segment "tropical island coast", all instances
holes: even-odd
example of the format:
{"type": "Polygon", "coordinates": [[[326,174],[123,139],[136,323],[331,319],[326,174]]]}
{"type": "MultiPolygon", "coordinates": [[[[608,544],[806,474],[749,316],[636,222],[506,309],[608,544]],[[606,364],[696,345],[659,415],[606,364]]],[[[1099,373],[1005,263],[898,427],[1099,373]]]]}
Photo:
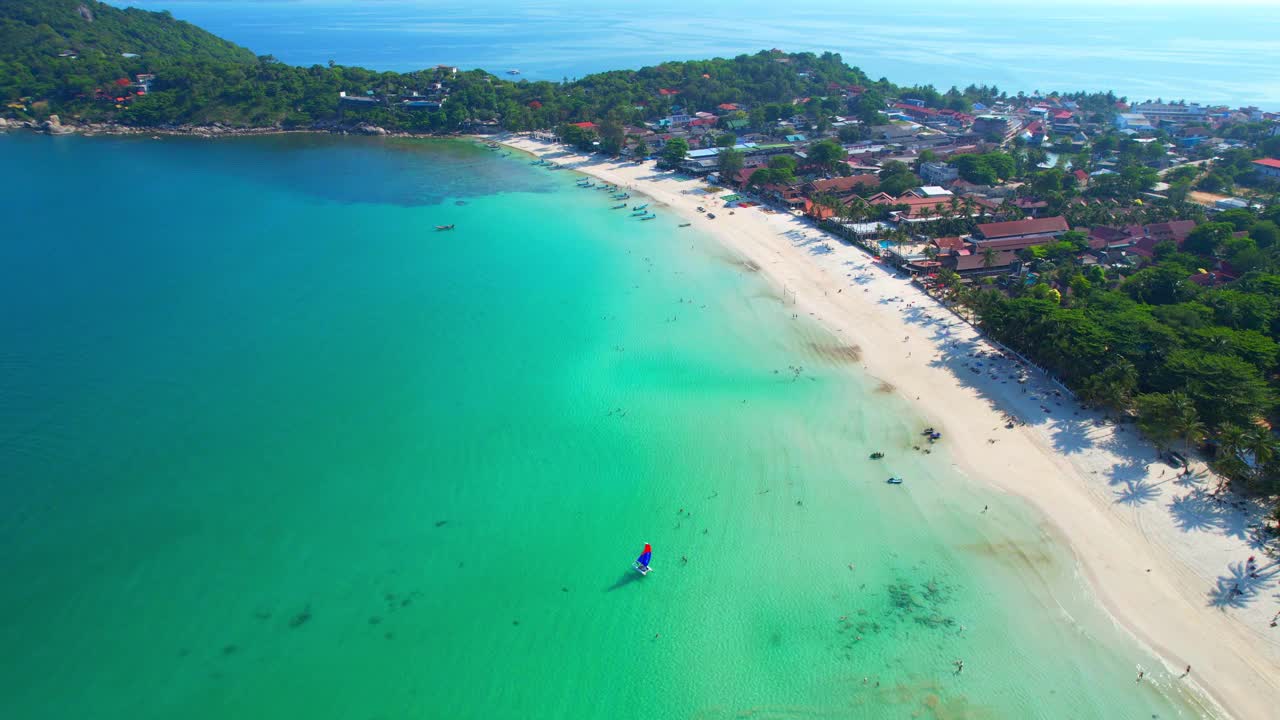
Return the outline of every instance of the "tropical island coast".
{"type": "MultiPolygon", "coordinates": [[[[1084,407],[1042,372],[1032,369],[1025,385],[1009,379],[1026,365],[995,356],[1003,351],[904,274],[802,218],[762,206],[730,209],[721,199],[730,191],[706,192],[707,182],[630,161],[615,161],[531,136],[501,137],[501,143],[652,199],[659,211],[673,212],[738,256],[744,267],[768,277],[782,301],[826,326],[841,343],[857,347],[863,369],[915,403],[947,439],[946,446],[966,474],[1033,503],[1074,551],[1094,591],[1113,616],[1164,659],[1173,677],[1192,665],[1189,681],[1201,687],[1234,718],[1267,718],[1280,691],[1280,635],[1265,632],[1277,609],[1250,589],[1257,602],[1236,602],[1232,590],[1247,556],[1258,551],[1239,530],[1260,521],[1269,508],[1263,502],[1213,499],[1214,478],[1204,462],[1193,462],[1190,475],[1160,459],[1158,451],[1131,425],[1117,424],[1101,412],[1084,407]]],[[[974,497],[974,512],[981,511],[982,499],[974,497]]]]}
{"type": "Polygon", "coordinates": [[[288,132],[479,136],[653,199],[655,212],[673,212],[695,231],[715,237],[747,271],[762,273],[795,315],[822,323],[872,376],[922,409],[965,474],[1032,503],[1074,551],[1096,595],[1115,618],[1165,661],[1168,678],[1200,687],[1233,717],[1270,718],[1280,697],[1280,568],[1277,546],[1280,446],[1272,429],[1280,414],[1280,115],[1262,110],[1124,98],[1100,92],[1011,92],[988,86],[940,89],[874,80],[836,55],[762,50],[753,54],[602,73],[563,83],[515,81],[445,65],[410,73],[384,73],[336,64],[294,67],[248,51],[170,16],[73,0],[41,0],[0,9],[0,127],[69,133],[240,135],[288,132]]]}

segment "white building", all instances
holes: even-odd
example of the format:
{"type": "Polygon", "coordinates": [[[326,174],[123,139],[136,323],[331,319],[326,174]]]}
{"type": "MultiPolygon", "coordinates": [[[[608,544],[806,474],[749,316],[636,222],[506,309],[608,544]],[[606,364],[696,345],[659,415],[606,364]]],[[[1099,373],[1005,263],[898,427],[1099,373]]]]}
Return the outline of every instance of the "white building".
{"type": "Polygon", "coordinates": [[[1121,113],[1116,116],[1115,121],[1115,126],[1119,129],[1124,130],[1147,131],[1154,130],[1152,123],[1144,114],[1136,113],[1121,113]]]}
{"type": "Polygon", "coordinates": [[[1149,102],[1131,106],[1131,112],[1142,115],[1153,122],[1166,122],[1180,124],[1205,121],[1208,116],[1208,109],[1198,104],[1172,103],[1156,103],[1149,102]]]}
{"type": "Polygon", "coordinates": [[[935,185],[942,185],[958,179],[958,169],[941,162],[924,162],[920,164],[920,177],[926,181],[935,185]]]}

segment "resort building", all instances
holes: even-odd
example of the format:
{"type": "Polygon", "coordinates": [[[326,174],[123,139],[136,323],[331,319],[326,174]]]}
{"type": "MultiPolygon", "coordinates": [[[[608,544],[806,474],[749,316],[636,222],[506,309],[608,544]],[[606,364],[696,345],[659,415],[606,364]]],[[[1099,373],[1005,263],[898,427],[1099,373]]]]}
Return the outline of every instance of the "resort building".
{"type": "Polygon", "coordinates": [[[1014,249],[1051,242],[1070,229],[1066,219],[1060,215],[1054,217],[982,224],[978,225],[972,241],[982,247],[997,243],[1006,243],[1000,247],[1008,247],[1009,241],[1033,241],[1014,249]]]}
{"type": "Polygon", "coordinates": [[[945,163],[935,162],[925,162],[920,164],[919,173],[920,177],[926,181],[935,185],[945,185],[959,178],[958,169],[950,166],[945,163]]]}
{"type": "Polygon", "coordinates": [[[1132,106],[1130,111],[1144,116],[1154,123],[1167,123],[1180,124],[1205,122],[1208,118],[1208,108],[1195,104],[1148,102],[1132,106]]]}
{"type": "Polygon", "coordinates": [[[972,127],[973,132],[983,136],[999,138],[1001,142],[1011,139],[1021,127],[1021,122],[1013,117],[1005,115],[986,114],[977,116],[974,120],[972,127]]]}

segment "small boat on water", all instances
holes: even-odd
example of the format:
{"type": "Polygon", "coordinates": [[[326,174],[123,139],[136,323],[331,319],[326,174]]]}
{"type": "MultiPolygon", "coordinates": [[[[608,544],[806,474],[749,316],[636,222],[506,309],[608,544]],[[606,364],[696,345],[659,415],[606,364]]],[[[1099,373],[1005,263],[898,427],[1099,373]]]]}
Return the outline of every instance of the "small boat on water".
{"type": "Polygon", "coordinates": [[[870,459],[881,459],[884,457],[884,453],[878,451],[870,454],[870,459]]]}
{"type": "Polygon", "coordinates": [[[518,69],[511,68],[513,69],[509,69],[505,72],[509,75],[520,75],[521,71],[518,69]]]}
{"type": "Polygon", "coordinates": [[[889,478],[886,482],[890,484],[898,485],[903,484],[903,479],[899,477],[894,476],[889,478]]]}
{"type": "Polygon", "coordinates": [[[618,193],[613,196],[613,199],[620,200],[625,200],[630,199],[631,196],[627,193],[618,193]]]}
{"type": "Polygon", "coordinates": [[[632,210],[644,210],[648,207],[648,203],[644,203],[646,204],[636,205],[638,206],[633,206],[632,210]]]}
{"type": "Polygon", "coordinates": [[[626,207],[626,203],[622,203],[622,204],[612,206],[611,209],[614,210],[621,209],[625,209],[626,207]]]}
{"type": "Polygon", "coordinates": [[[450,224],[446,225],[438,225],[434,227],[438,231],[449,231],[455,229],[455,224],[450,224]]]}
{"type": "Polygon", "coordinates": [[[646,575],[652,570],[650,563],[652,553],[651,544],[645,542],[642,552],[633,564],[633,567],[642,575],[646,575]]]}
{"type": "Polygon", "coordinates": [[[645,221],[655,219],[656,215],[652,213],[640,218],[641,221],[645,221]]]}
{"type": "Polygon", "coordinates": [[[678,226],[682,228],[684,227],[688,227],[692,225],[692,223],[683,223],[678,226]]]}
{"type": "Polygon", "coordinates": [[[647,214],[647,211],[643,210],[639,210],[632,212],[632,216],[635,217],[641,216],[647,214]]]}

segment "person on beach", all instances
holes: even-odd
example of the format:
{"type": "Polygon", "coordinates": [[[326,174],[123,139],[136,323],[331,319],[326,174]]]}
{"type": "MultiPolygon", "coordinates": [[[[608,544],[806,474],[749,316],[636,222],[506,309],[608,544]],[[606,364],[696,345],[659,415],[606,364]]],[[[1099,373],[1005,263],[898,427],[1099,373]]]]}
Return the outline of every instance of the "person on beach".
{"type": "Polygon", "coordinates": [[[1138,674],[1137,678],[1135,682],[1139,683],[1143,680],[1145,673],[1145,671],[1140,670],[1138,674]]]}
{"type": "Polygon", "coordinates": [[[1186,677],[1190,674],[1191,670],[1191,665],[1187,665],[1182,677],[1186,677]]]}

